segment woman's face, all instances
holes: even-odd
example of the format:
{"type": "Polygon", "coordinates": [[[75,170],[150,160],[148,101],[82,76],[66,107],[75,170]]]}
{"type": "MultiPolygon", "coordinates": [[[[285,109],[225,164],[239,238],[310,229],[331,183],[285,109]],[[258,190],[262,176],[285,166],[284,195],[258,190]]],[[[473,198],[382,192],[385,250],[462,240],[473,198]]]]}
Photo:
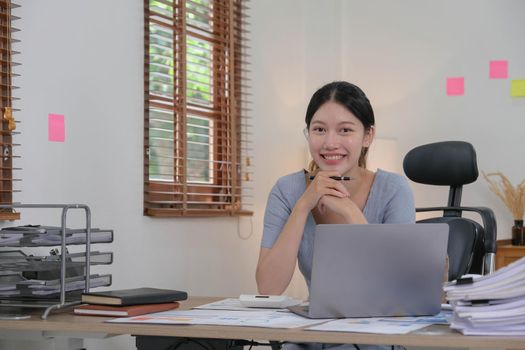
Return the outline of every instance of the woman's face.
{"type": "Polygon", "coordinates": [[[333,101],[328,101],[321,106],[315,113],[312,118],[308,132],[308,138],[309,148],[312,158],[321,170],[327,170],[336,171],[343,175],[351,173],[353,169],[357,169],[362,148],[370,146],[373,136],[373,127],[366,131],[361,121],[342,105],[333,101]]]}

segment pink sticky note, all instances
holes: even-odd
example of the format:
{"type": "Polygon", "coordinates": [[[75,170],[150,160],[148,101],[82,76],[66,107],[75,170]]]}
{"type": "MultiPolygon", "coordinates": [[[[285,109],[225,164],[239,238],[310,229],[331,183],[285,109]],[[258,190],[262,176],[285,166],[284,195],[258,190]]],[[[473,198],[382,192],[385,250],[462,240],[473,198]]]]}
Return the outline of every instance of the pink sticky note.
{"type": "Polygon", "coordinates": [[[58,142],[64,142],[65,138],[65,128],[64,115],[54,114],[48,114],[48,137],[49,141],[58,142]]]}
{"type": "Polygon", "coordinates": [[[464,94],[464,77],[453,77],[451,78],[447,78],[446,87],[448,97],[449,96],[465,95],[464,94]]]}
{"type": "Polygon", "coordinates": [[[491,61],[490,62],[490,68],[489,75],[490,79],[507,79],[508,77],[508,61],[506,60],[493,60],[491,61]]]}

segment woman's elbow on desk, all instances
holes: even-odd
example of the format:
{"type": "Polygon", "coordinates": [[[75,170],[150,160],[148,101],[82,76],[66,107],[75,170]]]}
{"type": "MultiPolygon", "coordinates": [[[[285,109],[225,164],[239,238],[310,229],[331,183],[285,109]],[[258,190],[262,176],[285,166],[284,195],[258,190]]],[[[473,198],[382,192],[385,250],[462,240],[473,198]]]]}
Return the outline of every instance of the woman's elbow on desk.
{"type": "Polygon", "coordinates": [[[288,249],[288,246],[278,244],[271,248],[261,248],[256,271],[256,280],[259,293],[267,295],[279,295],[283,293],[290,283],[294,272],[297,259],[297,252],[293,250],[288,249]]]}
{"type": "Polygon", "coordinates": [[[266,295],[280,295],[283,293],[287,286],[281,285],[280,284],[275,275],[276,274],[266,268],[262,267],[260,263],[256,271],[256,281],[259,294],[266,295]]]}
{"type": "Polygon", "coordinates": [[[258,288],[258,293],[262,295],[280,295],[284,292],[285,288],[279,288],[275,286],[272,286],[267,283],[260,283],[258,280],[257,284],[258,288]]]}

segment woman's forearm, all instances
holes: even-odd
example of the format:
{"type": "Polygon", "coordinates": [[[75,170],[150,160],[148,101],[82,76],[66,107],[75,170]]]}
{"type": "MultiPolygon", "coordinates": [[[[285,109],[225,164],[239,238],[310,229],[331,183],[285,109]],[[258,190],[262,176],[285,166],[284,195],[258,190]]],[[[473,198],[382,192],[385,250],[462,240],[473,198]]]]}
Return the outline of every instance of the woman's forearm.
{"type": "Polygon", "coordinates": [[[344,216],[347,223],[352,224],[367,224],[368,222],[362,211],[354,204],[356,203],[351,202],[351,205],[349,205],[344,216]]]}
{"type": "Polygon", "coordinates": [[[261,250],[256,273],[256,277],[259,293],[263,294],[276,295],[282,294],[289,284],[293,275],[296,265],[299,248],[309,211],[297,205],[293,210],[279,237],[272,248],[261,250]]]}

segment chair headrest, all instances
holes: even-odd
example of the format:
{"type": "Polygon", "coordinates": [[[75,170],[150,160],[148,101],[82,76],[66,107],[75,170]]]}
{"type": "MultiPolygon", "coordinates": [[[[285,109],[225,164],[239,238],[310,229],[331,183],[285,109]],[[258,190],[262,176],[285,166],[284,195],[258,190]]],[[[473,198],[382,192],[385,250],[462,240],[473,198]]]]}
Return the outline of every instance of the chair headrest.
{"type": "Polygon", "coordinates": [[[428,144],[417,147],[408,152],[405,157],[403,163],[404,171],[408,178],[415,182],[424,184],[435,185],[458,186],[474,182],[478,177],[478,172],[475,149],[470,143],[461,141],[447,141],[428,144]]]}

